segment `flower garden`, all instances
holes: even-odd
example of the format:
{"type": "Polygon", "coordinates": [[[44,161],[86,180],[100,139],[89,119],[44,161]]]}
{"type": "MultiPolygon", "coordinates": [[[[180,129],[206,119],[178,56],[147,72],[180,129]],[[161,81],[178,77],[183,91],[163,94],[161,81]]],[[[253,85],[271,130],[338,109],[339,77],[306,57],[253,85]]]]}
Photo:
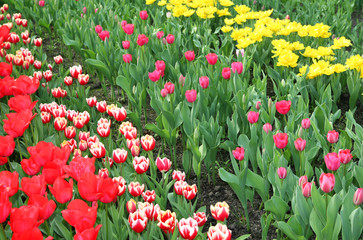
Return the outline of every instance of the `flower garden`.
{"type": "Polygon", "coordinates": [[[358,0],[305,1],[291,0],[276,1],[190,0],[0,0],[0,240],[13,239],[31,240],[46,239],[104,240],[121,239],[196,239],[221,240],[238,239],[328,239],[358,240],[363,238],[363,39],[362,2],[358,0]]]}

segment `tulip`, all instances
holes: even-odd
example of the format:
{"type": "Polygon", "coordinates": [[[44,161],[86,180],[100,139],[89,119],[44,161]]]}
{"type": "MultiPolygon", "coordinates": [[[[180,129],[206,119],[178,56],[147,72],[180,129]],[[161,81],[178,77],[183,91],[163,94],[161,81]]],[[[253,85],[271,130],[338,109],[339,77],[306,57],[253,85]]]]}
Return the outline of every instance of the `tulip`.
{"type": "Polygon", "coordinates": [[[19,189],[19,175],[16,171],[12,172],[6,171],[1,171],[0,174],[0,187],[1,193],[6,193],[8,197],[11,197],[17,193],[19,189]]]}
{"type": "Polygon", "coordinates": [[[297,151],[304,151],[306,144],[306,140],[301,139],[303,138],[297,138],[299,139],[295,140],[294,144],[297,151]]]}
{"type": "MultiPolygon", "coordinates": [[[[29,206],[22,206],[18,208],[13,208],[11,211],[10,216],[10,220],[8,223],[11,229],[14,233],[14,235],[18,233],[21,234],[21,233],[25,233],[32,230],[33,228],[37,228],[42,222],[38,222],[39,214],[39,208],[35,206],[31,205],[29,206]]],[[[17,238],[20,239],[26,239],[24,238],[17,238]]]]}
{"type": "Polygon", "coordinates": [[[64,131],[66,128],[67,124],[67,120],[65,118],[61,117],[56,117],[54,121],[54,126],[55,130],[60,131],[64,131]]]}
{"type": "Polygon", "coordinates": [[[98,25],[96,25],[95,30],[97,34],[101,33],[103,29],[102,26],[98,25]]]}
{"type": "Polygon", "coordinates": [[[54,59],[54,60],[56,64],[60,64],[63,63],[63,59],[61,55],[57,55],[59,56],[55,56],[54,59]]]}
{"type": "Polygon", "coordinates": [[[348,164],[351,160],[353,156],[351,155],[353,154],[351,154],[349,149],[345,149],[347,150],[340,150],[338,155],[340,162],[344,164],[348,164]]]}
{"type": "Polygon", "coordinates": [[[30,195],[37,194],[44,195],[46,190],[46,184],[44,175],[40,175],[36,176],[31,177],[33,178],[23,177],[21,180],[21,190],[28,196],[32,196],[30,195]]]}
{"type": "Polygon", "coordinates": [[[178,81],[180,85],[184,86],[185,80],[186,77],[185,77],[181,74],[178,81]]]}
{"type": "Polygon", "coordinates": [[[44,72],[43,75],[43,76],[47,83],[48,82],[52,79],[52,71],[50,70],[48,70],[44,72]]]}
{"type": "Polygon", "coordinates": [[[93,228],[94,225],[96,221],[97,215],[97,203],[93,203],[92,207],[89,207],[87,203],[82,200],[78,199],[75,199],[68,204],[67,209],[62,211],[62,215],[66,222],[67,221],[71,226],[75,227],[77,232],[82,232],[87,229],[93,228]]]}
{"type": "Polygon", "coordinates": [[[140,185],[140,183],[138,182],[130,182],[130,184],[128,186],[128,190],[131,195],[135,197],[140,196],[144,190],[144,184],[140,185]]]}
{"type": "Polygon", "coordinates": [[[255,106],[257,110],[259,110],[261,105],[261,103],[262,102],[258,101],[256,102],[256,106],[255,106]]]}
{"type": "Polygon", "coordinates": [[[286,147],[288,143],[288,137],[287,133],[278,133],[274,135],[273,134],[273,139],[277,148],[282,149],[286,147]]]}
{"type": "Polygon", "coordinates": [[[285,179],[287,174],[287,172],[286,168],[282,167],[280,167],[277,171],[277,173],[280,179],[285,179]]]}
{"type": "Polygon", "coordinates": [[[148,158],[146,158],[143,156],[139,157],[135,157],[133,161],[133,166],[135,170],[138,174],[142,174],[146,172],[148,170],[150,162],[148,158]]]}
{"type": "Polygon", "coordinates": [[[189,51],[185,52],[185,58],[189,61],[193,61],[195,59],[195,55],[194,51],[189,51]]]}
{"type": "Polygon", "coordinates": [[[164,32],[162,31],[158,31],[156,34],[157,38],[159,39],[163,38],[164,34],[164,32]]]}
{"type": "Polygon", "coordinates": [[[12,208],[12,204],[9,200],[9,197],[7,193],[2,191],[0,193],[0,224],[4,223],[10,214],[11,208],[12,208]]]}
{"type": "Polygon", "coordinates": [[[92,155],[97,158],[103,158],[105,155],[106,151],[104,145],[100,142],[96,143],[95,143],[91,145],[90,149],[89,149],[92,155]]]}
{"type": "Polygon", "coordinates": [[[28,201],[28,205],[32,205],[38,207],[39,211],[39,216],[38,220],[46,220],[52,215],[56,208],[56,205],[54,201],[52,200],[51,200],[46,199],[48,198],[38,194],[34,194],[30,196],[28,201]]]}
{"type": "Polygon", "coordinates": [[[251,111],[249,112],[248,113],[247,118],[250,123],[253,124],[257,122],[259,117],[259,113],[257,112],[251,111]]]}
{"type": "Polygon", "coordinates": [[[208,236],[208,240],[230,240],[231,238],[231,231],[226,227],[228,226],[219,223],[218,222],[216,226],[211,226],[208,231],[207,236],[208,236]]]}
{"type": "Polygon", "coordinates": [[[42,44],[42,38],[35,38],[34,41],[34,45],[38,47],[40,47],[42,44]]]}
{"type": "Polygon", "coordinates": [[[263,129],[266,133],[267,135],[269,131],[272,131],[272,125],[269,123],[267,123],[263,125],[263,129]]]}
{"type": "Polygon", "coordinates": [[[109,172],[107,168],[101,168],[100,170],[99,168],[98,176],[102,178],[103,179],[105,179],[109,177],[109,172]]]}
{"type": "Polygon", "coordinates": [[[337,153],[333,152],[334,153],[328,153],[324,158],[327,168],[332,171],[335,171],[339,169],[341,163],[339,159],[339,157],[337,153]]]}
{"type": "Polygon", "coordinates": [[[71,139],[75,137],[76,135],[76,130],[73,126],[69,126],[65,128],[64,133],[65,137],[69,139],[71,139]]]}
{"type": "Polygon", "coordinates": [[[208,88],[209,84],[209,78],[207,76],[203,76],[199,78],[199,82],[201,87],[204,89],[208,88]]]}
{"type": "Polygon", "coordinates": [[[44,0],[40,0],[38,3],[40,7],[44,7],[45,3],[45,1],[44,0]]]}
{"type": "Polygon", "coordinates": [[[197,221],[199,227],[203,226],[206,223],[207,219],[205,212],[198,212],[193,214],[193,218],[197,221]]]}
{"type": "Polygon", "coordinates": [[[187,183],[182,180],[179,180],[175,182],[174,185],[174,189],[176,194],[179,195],[183,195],[183,191],[185,186],[188,185],[187,183]]]}
{"type": "Polygon", "coordinates": [[[122,149],[118,149],[120,148],[113,150],[113,160],[117,163],[124,163],[127,159],[128,152],[126,150],[122,149]]]}
{"type": "Polygon", "coordinates": [[[164,98],[168,95],[168,91],[166,89],[162,89],[160,92],[161,96],[164,98]]]}
{"type": "Polygon", "coordinates": [[[50,191],[54,197],[59,203],[63,204],[71,200],[73,195],[73,179],[70,179],[69,182],[68,182],[61,177],[58,177],[54,182],[53,186],[48,185],[48,187],[50,191]]]}
{"type": "Polygon", "coordinates": [[[161,210],[158,216],[158,226],[166,233],[173,233],[176,223],[176,216],[175,212],[171,212],[170,210],[164,211],[161,210]]]}
{"type": "Polygon", "coordinates": [[[74,66],[70,68],[70,73],[73,78],[78,79],[78,75],[81,74],[82,74],[82,68],[79,64],[79,66],[74,66]]]}
{"type": "Polygon", "coordinates": [[[152,151],[154,149],[155,145],[155,140],[152,136],[148,135],[144,135],[146,136],[141,137],[141,144],[144,150],[147,151],[152,151]]]}
{"type": "Polygon", "coordinates": [[[206,55],[206,58],[208,62],[208,64],[213,65],[215,65],[218,59],[218,56],[214,53],[210,53],[206,55]]]}
{"type": "Polygon", "coordinates": [[[234,73],[238,72],[236,73],[241,74],[243,70],[243,63],[241,62],[233,62],[231,65],[231,66],[233,73],[234,73]]]}
{"type": "Polygon", "coordinates": [[[152,203],[147,202],[141,203],[143,202],[138,202],[138,210],[142,211],[147,215],[145,216],[149,219],[147,220],[153,220],[154,206],[152,203]]]}
{"type": "Polygon", "coordinates": [[[244,158],[245,151],[243,147],[238,147],[234,150],[232,150],[232,152],[236,160],[242,161],[244,158]]]}
{"type": "Polygon", "coordinates": [[[190,216],[188,219],[184,219],[184,218],[179,221],[178,226],[179,232],[182,238],[185,239],[192,240],[197,236],[198,232],[198,222],[192,218],[190,216]]]}
{"type": "Polygon", "coordinates": [[[173,83],[169,82],[168,82],[164,84],[164,89],[168,91],[167,92],[168,94],[172,94],[174,93],[175,85],[173,83]]]}
{"type": "Polygon", "coordinates": [[[355,193],[353,197],[353,203],[358,206],[362,204],[363,202],[363,188],[358,188],[355,193]]]}
{"type": "Polygon", "coordinates": [[[96,226],[96,228],[91,227],[93,228],[85,229],[84,231],[76,233],[74,236],[74,240],[96,240],[100,229],[103,226],[100,224],[96,226]]]}
{"type": "Polygon", "coordinates": [[[124,194],[126,190],[126,183],[123,177],[121,176],[117,177],[115,177],[111,180],[114,180],[112,181],[118,184],[117,195],[118,196],[120,196],[124,194]]]}
{"type": "Polygon", "coordinates": [[[119,183],[115,182],[110,178],[106,178],[104,179],[100,178],[101,180],[100,188],[99,191],[100,195],[100,199],[99,200],[103,203],[110,203],[116,201],[117,196],[118,192],[119,183]]]}
{"type": "Polygon", "coordinates": [[[35,175],[39,173],[41,169],[41,166],[37,164],[35,160],[32,157],[28,159],[23,159],[21,160],[21,164],[23,171],[27,174],[31,176],[35,175]]]}
{"type": "Polygon", "coordinates": [[[303,184],[307,182],[308,182],[308,180],[307,176],[301,176],[299,179],[299,185],[301,188],[303,184]]]}
{"type": "Polygon", "coordinates": [[[326,193],[327,193],[331,192],[334,188],[335,183],[335,179],[334,174],[330,173],[322,173],[319,179],[320,184],[320,188],[326,193]]]}
{"type": "Polygon", "coordinates": [[[311,182],[306,182],[302,184],[302,192],[304,196],[305,197],[307,198],[311,196],[311,192],[312,184],[311,182]]]}
{"type": "Polygon", "coordinates": [[[106,101],[99,101],[101,102],[97,102],[96,105],[96,109],[100,112],[102,113],[106,111],[107,107],[107,105],[106,101]]]}
{"type": "Polygon", "coordinates": [[[155,71],[150,73],[150,72],[148,73],[149,77],[150,80],[154,82],[156,82],[160,79],[161,73],[159,70],[155,70],[155,71]]]}
{"type": "Polygon", "coordinates": [[[172,179],[175,180],[180,181],[184,181],[185,179],[185,172],[178,171],[174,170],[172,175],[172,179]]]}
{"type": "MultiPolygon", "coordinates": [[[[9,157],[14,152],[15,146],[15,142],[13,137],[9,135],[5,136],[0,136],[0,157],[9,157]]],[[[10,103],[10,100],[9,101],[10,103]]]]}
{"type": "Polygon", "coordinates": [[[78,76],[78,80],[81,86],[82,85],[86,85],[88,83],[89,79],[89,75],[87,74],[79,74],[78,76]]]}
{"type": "Polygon", "coordinates": [[[310,127],[310,125],[311,123],[309,118],[305,118],[307,119],[303,119],[301,125],[303,129],[309,129],[310,127]]]}
{"type": "Polygon", "coordinates": [[[330,141],[328,142],[332,144],[337,142],[339,138],[339,133],[334,130],[330,131],[328,131],[327,138],[327,140],[330,141]]]}
{"type": "Polygon", "coordinates": [[[183,197],[184,195],[185,199],[190,200],[194,199],[194,196],[195,198],[197,191],[198,193],[197,188],[198,187],[194,184],[191,186],[187,184],[187,185],[184,186],[183,191],[183,197]]]}
{"type": "Polygon", "coordinates": [[[148,37],[147,39],[146,35],[142,34],[139,34],[137,40],[137,44],[140,46],[142,46],[148,43],[148,37]]]}
{"type": "Polygon", "coordinates": [[[141,19],[143,20],[147,20],[148,16],[148,15],[147,11],[143,10],[142,12],[141,10],[139,14],[141,19]]]}
{"type": "Polygon", "coordinates": [[[108,137],[110,134],[110,126],[106,124],[103,124],[97,127],[97,133],[102,137],[108,137]]]}
{"type": "Polygon", "coordinates": [[[192,103],[196,100],[197,94],[196,90],[192,89],[193,90],[188,90],[185,92],[185,96],[188,102],[192,103]]]}
{"type": "Polygon", "coordinates": [[[281,100],[283,101],[276,102],[276,109],[279,113],[284,115],[288,113],[290,109],[291,103],[291,101],[281,100]]]}
{"type": "Polygon", "coordinates": [[[129,35],[132,35],[134,31],[134,25],[132,24],[127,24],[122,27],[125,33],[129,35]]]}
{"type": "Polygon", "coordinates": [[[222,73],[222,77],[227,80],[230,79],[231,73],[231,69],[229,68],[223,68],[222,73]]]}
{"type": "Polygon", "coordinates": [[[144,192],[143,191],[142,196],[145,202],[151,203],[155,201],[156,197],[155,191],[153,189],[152,191],[148,190],[144,192]]]}
{"type": "Polygon", "coordinates": [[[130,199],[126,204],[126,209],[128,212],[129,213],[134,213],[136,210],[136,201],[134,199],[130,199]]]}
{"type": "Polygon", "coordinates": [[[217,204],[213,206],[213,205],[210,206],[210,210],[213,217],[215,219],[218,221],[225,221],[225,219],[227,219],[229,215],[229,205],[224,201],[225,202],[221,202],[215,203],[217,204]]]}
{"type": "Polygon", "coordinates": [[[130,41],[122,41],[122,45],[124,49],[129,49],[130,47],[130,41]]]}
{"type": "Polygon", "coordinates": [[[169,159],[165,157],[163,158],[157,157],[157,158],[155,162],[157,167],[160,172],[165,172],[169,171],[170,168],[172,163],[169,159]]]}
{"type": "Polygon", "coordinates": [[[134,213],[130,213],[128,221],[129,221],[130,226],[135,232],[140,233],[146,228],[147,224],[147,220],[148,220],[145,213],[144,212],[140,210],[136,210],[134,213]]]}
{"type": "Polygon", "coordinates": [[[170,34],[168,34],[166,38],[167,43],[169,44],[173,44],[174,43],[174,39],[175,39],[174,35],[170,34]]]}

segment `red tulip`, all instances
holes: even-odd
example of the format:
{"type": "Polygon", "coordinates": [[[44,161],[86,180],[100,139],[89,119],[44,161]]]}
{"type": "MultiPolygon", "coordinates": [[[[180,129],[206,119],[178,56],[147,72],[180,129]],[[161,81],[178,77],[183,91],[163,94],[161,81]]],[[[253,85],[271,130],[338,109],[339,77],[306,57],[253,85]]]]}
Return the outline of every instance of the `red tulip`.
{"type": "Polygon", "coordinates": [[[109,35],[110,37],[109,32],[110,31],[101,31],[101,33],[98,33],[98,35],[102,41],[105,41],[107,37],[108,40],[109,39],[109,35]]]}
{"type": "Polygon", "coordinates": [[[83,174],[88,172],[89,173],[94,173],[95,171],[95,157],[91,158],[75,157],[69,164],[69,165],[64,166],[64,170],[67,174],[68,175],[77,181],[78,181],[83,174]]]}
{"type": "Polygon", "coordinates": [[[229,214],[229,205],[225,202],[219,202],[215,204],[217,205],[212,205],[210,206],[210,210],[213,217],[215,219],[218,221],[223,221],[228,218],[229,214]]]}
{"type": "Polygon", "coordinates": [[[243,147],[237,147],[236,149],[232,151],[232,152],[234,156],[237,160],[242,161],[244,158],[245,151],[243,147]]]}
{"type": "Polygon", "coordinates": [[[97,215],[97,207],[98,207],[97,203],[93,203],[92,207],[89,207],[87,203],[79,199],[75,199],[68,204],[67,209],[62,211],[62,215],[66,222],[67,221],[71,226],[75,227],[77,232],[82,232],[87,229],[93,228],[94,225],[96,221],[97,215]]]}
{"type": "Polygon", "coordinates": [[[164,84],[164,88],[167,92],[167,94],[173,94],[174,92],[175,85],[173,83],[169,82],[168,82],[164,84]]]}
{"type": "Polygon", "coordinates": [[[305,197],[307,198],[311,196],[311,192],[312,184],[311,182],[306,182],[302,184],[302,192],[304,196],[305,197]]]}
{"type": "Polygon", "coordinates": [[[353,156],[351,155],[353,154],[351,154],[349,149],[345,149],[347,150],[340,150],[338,155],[339,157],[340,162],[344,164],[348,164],[351,160],[353,156]]]}
{"type": "Polygon", "coordinates": [[[46,220],[52,215],[56,208],[56,205],[54,201],[52,200],[51,200],[46,199],[48,198],[38,194],[34,194],[30,196],[28,201],[28,205],[32,205],[38,207],[39,211],[39,216],[38,220],[46,220]]]}
{"type": "Polygon", "coordinates": [[[192,218],[190,216],[188,219],[184,219],[184,218],[179,221],[178,226],[179,232],[182,238],[185,239],[192,240],[197,236],[198,232],[198,222],[192,218]]]}
{"type": "Polygon", "coordinates": [[[285,179],[287,174],[287,172],[286,168],[282,167],[280,167],[277,171],[277,173],[280,179],[285,179]]]}
{"type": "Polygon", "coordinates": [[[59,203],[63,204],[71,200],[73,195],[73,179],[70,179],[69,182],[68,182],[61,177],[58,177],[54,182],[53,186],[48,185],[48,187],[50,191],[54,197],[59,203]]]}
{"type": "Polygon", "coordinates": [[[189,51],[185,52],[185,58],[189,61],[193,61],[195,59],[195,55],[194,51],[189,51]]]}
{"type": "Polygon", "coordinates": [[[150,80],[154,82],[156,82],[160,79],[161,75],[161,72],[159,70],[155,70],[155,71],[150,73],[150,72],[148,73],[149,77],[150,80]]]}
{"type": "Polygon", "coordinates": [[[130,182],[128,186],[128,190],[131,195],[135,197],[140,196],[144,190],[144,184],[140,185],[140,183],[138,182],[130,182]]]}
{"type": "Polygon", "coordinates": [[[35,158],[31,157],[28,159],[22,159],[21,164],[23,171],[27,174],[31,176],[35,175],[39,173],[41,169],[41,166],[37,164],[35,158]]]}
{"type": "Polygon", "coordinates": [[[279,113],[284,115],[288,113],[290,109],[291,103],[291,101],[281,100],[283,101],[276,102],[276,109],[279,113]]]}
{"type": "Polygon", "coordinates": [[[229,68],[223,68],[222,71],[222,77],[227,80],[230,79],[231,75],[231,69],[229,68]]]}
{"type": "Polygon", "coordinates": [[[269,131],[272,131],[272,125],[269,123],[267,123],[263,125],[263,129],[266,133],[267,135],[269,131]]]}
{"type": "Polygon", "coordinates": [[[19,113],[20,112],[27,109],[32,110],[38,101],[31,102],[30,95],[19,95],[9,99],[8,104],[10,108],[10,110],[12,110],[19,113]]]}
{"type": "Polygon", "coordinates": [[[157,157],[156,161],[155,162],[155,163],[157,167],[160,172],[165,172],[169,171],[170,168],[172,163],[169,159],[165,157],[163,158],[157,157]]]}
{"type": "Polygon", "coordinates": [[[216,226],[211,226],[208,231],[207,236],[208,236],[208,240],[230,240],[231,238],[231,231],[226,227],[228,226],[219,223],[218,222],[216,226]]]}
{"type": "Polygon", "coordinates": [[[211,65],[215,65],[218,59],[218,56],[214,53],[210,53],[206,55],[206,58],[209,64],[211,65]]]}
{"type": "Polygon", "coordinates": [[[172,175],[172,179],[175,180],[180,181],[184,181],[185,179],[185,172],[178,171],[174,170],[172,175]]]}
{"type": "Polygon", "coordinates": [[[12,136],[8,135],[6,136],[0,136],[0,156],[3,157],[9,157],[13,152],[15,148],[15,144],[14,139],[12,136]]]}
{"type": "Polygon", "coordinates": [[[34,41],[34,45],[38,47],[40,47],[42,44],[42,38],[35,38],[34,41]]]}
{"type": "Polygon", "coordinates": [[[327,193],[331,192],[334,188],[335,183],[335,179],[334,174],[330,173],[322,173],[319,179],[320,184],[320,188],[326,193],[327,193]]]}
{"type": "Polygon", "coordinates": [[[183,197],[184,195],[185,199],[190,200],[194,199],[194,196],[195,198],[197,191],[198,193],[197,188],[198,187],[194,184],[191,186],[187,184],[187,185],[184,186],[183,191],[183,197]]]}
{"type": "Polygon", "coordinates": [[[75,235],[74,236],[74,240],[96,240],[100,229],[103,226],[100,224],[95,227],[97,228],[91,228],[83,230],[85,231],[79,232],[75,235]]]}
{"type": "Polygon", "coordinates": [[[299,139],[295,140],[294,144],[297,151],[304,151],[306,144],[306,140],[301,139],[303,138],[297,138],[299,139]]]}
{"type": "Polygon", "coordinates": [[[44,166],[45,163],[52,161],[53,153],[55,147],[52,142],[47,143],[49,142],[39,141],[36,146],[32,147],[33,146],[28,147],[27,149],[30,154],[31,158],[32,156],[36,162],[39,166],[44,166]]]}
{"type": "Polygon", "coordinates": [[[257,122],[259,117],[259,113],[257,112],[251,111],[249,112],[248,113],[247,118],[250,123],[253,124],[257,122]]]}
{"type": "Polygon", "coordinates": [[[141,137],[141,144],[144,150],[147,151],[152,151],[154,149],[155,145],[155,140],[152,136],[148,135],[146,135],[141,137]]]}
{"type": "Polygon", "coordinates": [[[21,190],[28,196],[32,196],[30,195],[37,194],[44,195],[46,190],[46,184],[45,179],[43,175],[37,175],[39,176],[34,176],[31,178],[23,177],[21,180],[21,190]]]}
{"type": "Polygon", "coordinates": [[[57,55],[59,56],[55,56],[54,59],[55,63],[59,65],[59,64],[63,63],[63,59],[61,55],[57,55]]]}
{"type": "Polygon", "coordinates": [[[127,24],[122,27],[125,33],[129,35],[132,35],[134,31],[134,25],[132,24],[127,24]]]}
{"type": "Polygon", "coordinates": [[[157,38],[160,39],[164,36],[164,32],[162,31],[158,31],[156,34],[157,38]]]}
{"type": "Polygon", "coordinates": [[[164,211],[161,210],[159,214],[157,219],[158,221],[158,226],[166,233],[173,233],[176,225],[176,216],[175,212],[171,212],[170,210],[164,211]]]}
{"type": "Polygon", "coordinates": [[[169,44],[173,44],[175,39],[174,35],[170,34],[168,34],[166,38],[167,43],[169,44]]]}
{"type": "Polygon", "coordinates": [[[285,148],[288,143],[288,135],[285,133],[278,133],[274,135],[273,136],[273,137],[275,144],[277,148],[281,149],[285,148]]]}
{"type": "Polygon", "coordinates": [[[334,130],[330,131],[328,131],[327,138],[327,140],[330,141],[328,142],[332,144],[337,142],[339,138],[339,133],[334,130]]]}
{"type": "Polygon", "coordinates": [[[8,196],[11,197],[16,193],[18,192],[19,188],[19,175],[16,171],[12,172],[6,171],[1,171],[0,174],[0,192],[3,192],[7,193],[8,196]]]}
{"type": "Polygon", "coordinates": [[[309,118],[305,118],[307,119],[303,119],[301,125],[303,129],[307,129],[311,127],[310,126],[311,123],[309,118]]]}
{"type": "Polygon", "coordinates": [[[139,14],[141,19],[143,20],[147,20],[148,16],[148,15],[147,11],[143,10],[142,12],[141,10],[139,14]]]}
{"type": "Polygon", "coordinates": [[[243,70],[243,63],[241,62],[233,62],[231,65],[231,66],[233,73],[234,73],[238,72],[236,73],[241,74],[243,70]]]}
{"type": "Polygon", "coordinates": [[[33,115],[31,110],[27,109],[27,110],[22,111],[19,113],[12,113],[6,114],[6,115],[8,119],[4,119],[3,121],[4,123],[3,127],[5,132],[12,136],[14,138],[22,136],[27,128],[29,127],[30,123],[32,120],[36,115],[36,114],[33,115]]]}
{"type": "Polygon", "coordinates": [[[363,203],[363,188],[358,188],[355,193],[353,197],[353,203],[358,206],[359,205],[363,203]]]}
{"type": "Polygon", "coordinates": [[[199,227],[203,226],[206,223],[207,219],[205,212],[198,212],[193,214],[193,218],[197,221],[199,227]]]}
{"type": "Polygon", "coordinates": [[[5,62],[0,62],[0,77],[5,77],[11,75],[13,68],[13,67],[12,63],[8,64],[5,62]]]}
{"type": "Polygon", "coordinates": [[[149,41],[148,37],[145,37],[147,36],[143,34],[139,34],[137,40],[137,44],[140,46],[142,46],[148,43],[148,39],[149,41]]]}
{"type": "Polygon", "coordinates": [[[148,170],[150,162],[149,163],[149,159],[144,157],[145,156],[141,156],[139,157],[135,157],[133,161],[133,166],[135,170],[138,174],[142,174],[146,172],[148,170]]]}
{"type": "Polygon", "coordinates": [[[144,212],[140,210],[136,210],[134,213],[130,213],[128,221],[129,221],[130,226],[135,232],[140,233],[146,228],[147,224],[147,220],[148,220],[145,213],[144,212]]]}
{"type": "Polygon", "coordinates": [[[122,45],[124,49],[129,49],[130,47],[130,41],[122,41],[122,45]]]}
{"type": "Polygon", "coordinates": [[[188,102],[192,103],[196,100],[197,96],[197,94],[196,90],[192,89],[193,90],[188,90],[185,92],[185,96],[188,102]]]}
{"type": "Polygon", "coordinates": [[[148,190],[144,192],[143,191],[142,196],[145,202],[151,203],[155,201],[156,197],[155,191],[153,189],[152,191],[148,190]]]}
{"type": "Polygon", "coordinates": [[[199,82],[201,87],[204,89],[208,88],[209,84],[209,78],[207,76],[203,76],[199,78],[199,82]]]}
{"type": "Polygon", "coordinates": [[[100,189],[100,183],[102,183],[101,178],[98,176],[92,173],[87,172],[83,174],[82,175],[78,181],[78,188],[80,196],[84,199],[88,201],[95,201],[99,200],[101,196],[100,189]]]}
{"type": "Polygon", "coordinates": [[[0,224],[4,223],[8,217],[10,213],[12,207],[12,203],[9,201],[9,197],[7,193],[2,191],[0,193],[0,224]]]}
{"type": "Polygon", "coordinates": [[[335,171],[339,169],[341,163],[339,159],[339,157],[337,153],[333,152],[334,153],[328,153],[324,158],[327,168],[332,171],[335,171]]]}
{"type": "MultiPolygon", "coordinates": [[[[36,228],[44,221],[38,221],[39,217],[39,208],[35,206],[31,205],[29,206],[22,206],[19,208],[13,208],[11,211],[10,216],[10,220],[8,223],[14,233],[19,233],[19,234],[28,232],[35,228],[36,228]]],[[[34,238],[29,238],[32,239],[34,238]]]]}

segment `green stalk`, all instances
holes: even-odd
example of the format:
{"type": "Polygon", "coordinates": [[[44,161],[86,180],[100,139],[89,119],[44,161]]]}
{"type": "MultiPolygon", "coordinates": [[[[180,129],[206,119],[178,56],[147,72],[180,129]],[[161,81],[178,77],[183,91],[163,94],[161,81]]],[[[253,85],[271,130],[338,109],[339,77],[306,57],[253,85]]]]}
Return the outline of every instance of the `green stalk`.
{"type": "Polygon", "coordinates": [[[23,158],[21,151],[19,139],[19,137],[16,138],[18,150],[20,155],[21,161],[23,158]]]}
{"type": "Polygon", "coordinates": [[[2,224],[0,224],[1,226],[1,233],[2,231],[1,239],[6,240],[7,239],[4,228],[2,224]]]}

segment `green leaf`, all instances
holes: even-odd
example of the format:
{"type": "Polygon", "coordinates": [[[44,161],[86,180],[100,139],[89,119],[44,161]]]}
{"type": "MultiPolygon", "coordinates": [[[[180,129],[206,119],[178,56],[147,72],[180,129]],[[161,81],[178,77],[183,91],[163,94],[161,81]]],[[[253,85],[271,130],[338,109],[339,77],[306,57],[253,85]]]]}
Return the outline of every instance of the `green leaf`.
{"type": "Polygon", "coordinates": [[[95,59],[86,59],[86,64],[92,67],[96,68],[97,71],[102,74],[108,78],[112,77],[111,76],[110,72],[108,68],[105,64],[105,63],[99,60],[95,59]]]}
{"type": "Polygon", "coordinates": [[[251,234],[246,234],[244,235],[243,235],[237,238],[236,240],[243,240],[249,238],[251,234]]]}
{"type": "Polygon", "coordinates": [[[284,200],[277,196],[272,196],[272,198],[264,203],[265,209],[265,210],[270,212],[274,214],[276,218],[276,219],[281,221],[284,220],[285,215],[289,207],[288,205],[284,200]]]}
{"type": "Polygon", "coordinates": [[[277,222],[277,224],[278,228],[282,230],[284,234],[286,234],[290,239],[299,240],[305,240],[305,237],[303,236],[297,235],[289,225],[289,224],[286,223],[282,221],[281,221],[277,222]]]}

